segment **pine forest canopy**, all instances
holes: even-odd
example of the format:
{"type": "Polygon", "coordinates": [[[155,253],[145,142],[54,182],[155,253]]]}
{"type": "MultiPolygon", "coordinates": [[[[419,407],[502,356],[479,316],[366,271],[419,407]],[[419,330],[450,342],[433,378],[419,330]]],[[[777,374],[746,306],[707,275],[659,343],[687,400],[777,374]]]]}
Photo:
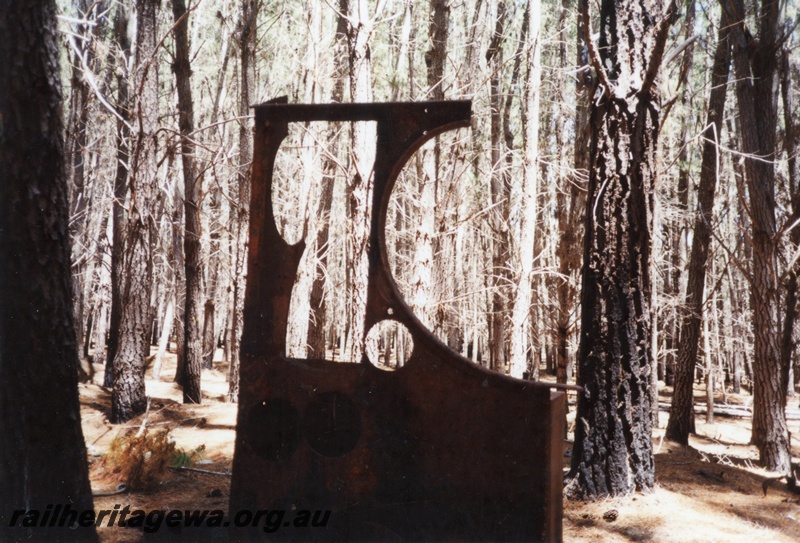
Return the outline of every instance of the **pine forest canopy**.
{"type": "MultiPolygon", "coordinates": [[[[691,382],[704,376],[709,390],[753,393],[753,440],[766,467],[788,475],[791,458],[784,410],[800,381],[798,361],[797,278],[800,243],[800,184],[795,157],[800,128],[800,61],[797,4],[769,0],[546,2],[539,0],[357,0],[319,1],[186,0],[58,1],[71,244],[75,334],[84,355],[105,364],[115,423],[127,420],[146,409],[143,374],[149,363],[157,376],[165,350],[174,344],[185,403],[201,402],[200,378],[221,345],[230,373],[229,400],[238,398],[238,360],[246,279],[253,105],[285,95],[293,103],[472,100],[472,126],[438,136],[409,157],[390,199],[386,233],[390,267],[406,301],[423,323],[451,349],[499,373],[585,385],[579,400],[573,473],[578,494],[593,496],[650,488],[653,483],[651,432],[658,413],[658,387],[676,385],[668,436],[684,444],[692,427],[691,382]]],[[[363,354],[371,167],[374,156],[374,123],[294,123],[276,159],[274,196],[277,228],[288,243],[306,242],[292,293],[286,342],[288,356],[357,362],[363,354]]],[[[414,348],[400,326],[377,333],[381,363],[396,369],[414,348]]]]}

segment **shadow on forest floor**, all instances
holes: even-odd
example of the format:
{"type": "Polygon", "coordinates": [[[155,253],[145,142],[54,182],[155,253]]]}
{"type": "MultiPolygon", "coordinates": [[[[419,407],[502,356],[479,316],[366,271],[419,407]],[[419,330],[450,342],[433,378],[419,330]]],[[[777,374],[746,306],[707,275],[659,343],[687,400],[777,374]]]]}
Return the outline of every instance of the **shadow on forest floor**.
{"type": "MultiPolygon", "coordinates": [[[[750,437],[750,419],[717,417],[715,424],[707,425],[701,416],[697,418],[698,434],[690,438],[690,448],[682,447],[662,439],[668,413],[661,413],[660,425],[654,434],[657,486],[654,492],[592,502],[564,501],[564,542],[697,542],[718,541],[747,543],[800,541],[800,496],[787,492],[785,482],[774,482],[765,497],[761,484],[775,474],[757,468],[757,451],[748,444],[750,437]]],[[[168,470],[157,488],[145,491],[134,489],[125,494],[95,498],[95,510],[113,509],[116,504],[146,511],[176,509],[227,510],[235,435],[236,405],[225,402],[227,368],[220,362],[202,373],[203,405],[182,405],[182,392],[172,381],[175,369],[175,354],[166,356],[160,380],[153,380],[148,371],[146,384],[151,403],[144,424],[146,428],[168,430],[177,447],[184,451],[202,451],[197,467],[217,474],[168,470]]],[[[140,429],[146,416],[140,416],[123,425],[109,425],[110,392],[98,385],[102,382],[102,367],[98,364],[93,383],[80,385],[84,436],[89,452],[92,486],[97,492],[116,488],[119,476],[104,469],[102,459],[117,436],[140,429]]],[[[103,543],[129,543],[152,540],[137,529],[100,527],[98,531],[103,543]]],[[[800,421],[790,422],[791,433],[800,437],[800,421]]],[[[225,533],[204,533],[216,541],[226,541],[225,533]]],[[[158,539],[181,540],[162,530],[158,539]]],[[[662,401],[669,401],[670,387],[662,387],[662,401]]],[[[792,449],[795,457],[800,457],[800,442],[792,449]]],[[[568,421],[575,422],[573,405],[568,421]]],[[[730,398],[735,402],[746,402],[744,398],[730,398]]],[[[568,468],[569,458],[564,457],[564,467],[568,468]]]]}

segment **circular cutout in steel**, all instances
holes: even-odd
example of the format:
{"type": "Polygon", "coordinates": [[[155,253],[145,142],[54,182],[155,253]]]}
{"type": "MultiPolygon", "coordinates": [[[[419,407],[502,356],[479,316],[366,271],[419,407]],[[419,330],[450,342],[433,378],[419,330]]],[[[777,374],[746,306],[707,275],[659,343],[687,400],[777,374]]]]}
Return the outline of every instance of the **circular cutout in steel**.
{"type": "Polygon", "coordinates": [[[413,339],[409,330],[405,325],[393,319],[385,319],[372,326],[366,337],[365,344],[365,351],[368,359],[377,368],[387,371],[393,371],[403,366],[410,359],[414,346],[413,339]]]}
{"type": "Polygon", "coordinates": [[[288,400],[276,398],[266,400],[252,408],[249,415],[247,425],[247,441],[252,449],[260,456],[271,461],[279,461],[288,459],[295,451],[299,444],[301,435],[300,428],[300,417],[298,412],[288,400]]]}
{"type": "Polygon", "coordinates": [[[306,408],[304,419],[304,429],[307,441],[312,449],[321,455],[328,457],[336,457],[343,456],[354,448],[361,434],[361,420],[360,411],[353,401],[346,395],[336,392],[325,392],[314,397],[306,408]]]}

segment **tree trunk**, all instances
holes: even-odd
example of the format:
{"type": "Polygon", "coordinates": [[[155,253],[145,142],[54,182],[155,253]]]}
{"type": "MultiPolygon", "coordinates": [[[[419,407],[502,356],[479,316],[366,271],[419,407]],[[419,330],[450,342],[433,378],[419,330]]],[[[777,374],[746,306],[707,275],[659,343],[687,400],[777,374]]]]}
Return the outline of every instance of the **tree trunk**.
{"type": "MultiPolygon", "coordinates": [[[[687,142],[689,135],[689,129],[693,124],[692,120],[693,110],[689,85],[689,77],[693,62],[694,44],[690,44],[684,53],[677,82],[677,86],[683,111],[687,112],[682,119],[678,142],[681,147],[678,153],[678,175],[676,188],[677,200],[675,204],[677,212],[671,222],[664,221],[665,227],[664,238],[671,254],[671,269],[664,277],[664,295],[676,299],[681,296],[681,281],[682,269],[685,263],[685,241],[686,223],[684,218],[688,213],[690,166],[690,162],[687,158],[690,147],[687,142]]],[[[658,370],[668,384],[674,386],[674,375],[676,364],[675,354],[680,335],[681,315],[676,318],[664,319],[664,340],[666,353],[663,358],[663,368],[658,370]]],[[[690,0],[687,5],[684,21],[684,39],[690,39],[694,36],[696,4],[695,0],[690,0]]]]}
{"type": "Polygon", "coordinates": [[[204,306],[203,326],[202,345],[203,352],[202,361],[202,367],[205,369],[212,369],[214,356],[216,349],[216,340],[214,332],[215,330],[214,324],[215,320],[215,305],[212,300],[207,300],[204,306]]]}
{"type": "MultiPolygon", "coordinates": [[[[185,330],[184,319],[186,283],[184,278],[185,270],[182,228],[184,221],[184,206],[174,204],[170,221],[172,228],[170,239],[169,259],[174,276],[170,278],[175,290],[174,322],[173,327],[175,333],[176,353],[176,370],[173,381],[182,387],[186,376],[185,365],[186,360],[185,353],[185,342],[184,338],[185,330]]],[[[178,202],[183,198],[182,183],[175,181],[172,189],[174,201],[178,202]]],[[[172,160],[169,159],[168,171],[173,171],[172,160]]]]}
{"type": "Polygon", "coordinates": [[[185,220],[184,243],[186,294],[184,316],[184,356],[183,403],[201,403],[202,399],[200,384],[203,353],[202,306],[203,299],[201,229],[201,216],[202,174],[196,171],[195,158],[195,147],[191,136],[194,130],[194,111],[191,84],[190,46],[188,32],[188,17],[185,0],[172,0],[174,21],[175,59],[173,70],[175,74],[178,98],[179,120],[184,186],[184,216],[185,220]]]}
{"type": "Polygon", "coordinates": [[[100,276],[98,282],[98,291],[96,297],[98,307],[95,319],[94,344],[93,363],[104,363],[106,359],[106,344],[108,332],[108,312],[110,305],[110,253],[108,245],[105,240],[110,239],[111,225],[106,216],[106,226],[103,236],[104,240],[100,245],[98,258],[99,262],[100,276]]]}
{"type": "MultiPolygon", "coordinates": [[[[348,269],[350,276],[347,293],[349,333],[345,346],[345,361],[359,361],[364,351],[363,343],[365,338],[364,321],[366,310],[368,271],[369,225],[369,215],[371,203],[371,179],[375,153],[375,139],[374,130],[370,130],[367,123],[355,122],[350,124],[351,132],[351,160],[354,171],[347,188],[348,230],[348,269]]],[[[370,42],[374,22],[368,16],[368,2],[364,0],[348,0],[347,5],[348,72],[350,87],[350,98],[352,102],[365,103],[372,101],[372,72],[370,42]]]]}
{"type": "MultiPolygon", "coordinates": [[[[416,227],[409,296],[409,306],[420,321],[432,330],[437,329],[437,318],[434,273],[434,262],[438,247],[435,234],[436,228],[437,191],[440,181],[441,144],[440,137],[435,137],[432,150],[427,146],[420,151],[421,155],[417,176],[419,199],[417,203],[419,215],[416,227]]],[[[447,53],[450,8],[448,0],[431,0],[430,7],[428,38],[431,46],[424,56],[427,69],[427,96],[432,100],[444,100],[444,72],[447,53]]]]}
{"type": "MultiPolygon", "coordinates": [[[[85,183],[85,152],[89,114],[89,84],[82,76],[84,63],[89,63],[92,51],[92,33],[86,23],[77,23],[74,34],[67,36],[73,53],[69,57],[72,61],[71,94],[69,123],[67,127],[67,143],[66,147],[70,186],[70,236],[73,246],[73,271],[76,336],[80,343],[83,339],[84,291],[87,276],[85,269],[88,260],[81,254],[85,249],[88,219],[88,203],[92,186],[85,183]]],[[[75,7],[75,18],[85,20],[91,19],[87,7],[87,0],[77,0],[75,7]]]]}
{"type": "MultiPolygon", "coordinates": [[[[313,359],[323,359],[326,355],[326,344],[325,337],[327,305],[325,291],[326,268],[328,264],[329,240],[332,219],[331,212],[337,164],[327,157],[324,162],[322,185],[318,199],[315,240],[314,247],[316,257],[314,275],[309,296],[309,321],[307,331],[307,357],[313,359]]],[[[334,40],[334,61],[333,76],[334,82],[331,94],[331,102],[342,102],[344,97],[344,75],[345,71],[343,59],[347,49],[347,39],[346,0],[340,0],[336,32],[334,40]]],[[[339,128],[335,123],[331,123],[327,138],[329,153],[336,157],[336,138],[339,128]]]]}
{"type": "Polygon", "coordinates": [[[512,310],[510,358],[510,373],[513,377],[522,378],[524,373],[528,371],[528,353],[532,345],[528,345],[532,296],[533,267],[535,238],[538,214],[539,138],[540,87],[542,70],[541,61],[542,44],[540,30],[541,0],[529,0],[526,10],[522,40],[526,39],[525,51],[527,68],[527,76],[524,88],[523,145],[523,178],[521,194],[521,210],[519,242],[519,276],[512,310]]]}
{"type": "Polygon", "coordinates": [[[16,509],[43,511],[52,504],[69,504],[78,511],[93,509],[83,434],[81,428],[77,378],[78,348],[74,325],[68,225],[68,184],[65,168],[59,64],[59,48],[55,1],[31,2],[4,2],[0,8],[0,114],[3,128],[0,144],[0,286],[3,298],[0,308],[0,489],[0,539],[11,541],[30,540],[44,541],[71,540],[98,541],[94,527],[69,531],[10,528],[10,517],[16,509]]]}
{"type": "Polygon", "coordinates": [[[232,217],[235,213],[236,251],[233,281],[233,308],[231,318],[229,383],[228,400],[232,402],[238,402],[240,353],[240,339],[242,327],[249,220],[250,192],[250,173],[252,158],[252,141],[253,137],[251,123],[247,119],[251,114],[249,109],[254,95],[255,83],[255,50],[257,30],[257,0],[241,0],[241,17],[238,35],[240,50],[240,76],[241,86],[239,100],[239,116],[243,118],[240,122],[239,138],[238,203],[232,211],[232,217]]]}
{"type": "MultiPolygon", "coordinates": [[[[591,498],[651,489],[654,484],[651,401],[650,298],[650,249],[659,121],[655,83],[669,29],[678,7],[672,2],[665,11],[657,1],[649,14],[644,6],[625,0],[602,3],[599,55],[591,42],[590,55],[600,80],[591,112],[592,139],[590,176],[588,190],[581,302],[582,310],[578,384],[585,388],[579,395],[572,463],[575,494],[591,498]],[[634,44],[626,38],[630,25],[642,29],[634,44]],[[637,87],[627,88],[635,80],[637,87]]],[[[588,11],[583,18],[587,36],[589,24],[588,11]]]]}
{"type": "MultiPolygon", "coordinates": [[[[225,294],[222,288],[224,283],[222,279],[223,274],[221,270],[224,252],[222,248],[223,230],[223,218],[221,181],[217,176],[214,169],[214,179],[209,189],[209,233],[210,241],[208,253],[208,274],[206,282],[206,307],[211,304],[211,314],[215,319],[209,323],[204,320],[203,368],[211,368],[219,331],[224,329],[220,327],[218,321],[224,319],[228,311],[217,308],[225,308],[225,294]]],[[[224,34],[221,56],[221,66],[214,95],[214,99],[209,122],[213,124],[218,122],[221,98],[225,86],[231,50],[233,40],[223,18],[220,31],[224,34]]],[[[221,142],[225,136],[225,125],[220,123],[215,132],[221,142]]],[[[210,312],[203,313],[208,316],[210,312]]]]}
{"type": "Polygon", "coordinates": [[[97,230],[96,241],[95,267],[98,275],[96,291],[94,295],[95,304],[94,317],[94,329],[91,337],[87,337],[84,349],[88,348],[93,336],[94,348],[90,363],[92,378],[94,374],[93,363],[104,363],[106,354],[107,321],[110,296],[110,255],[108,241],[112,235],[111,223],[107,210],[101,211],[103,215],[97,230]]]}
{"type": "Polygon", "coordinates": [[[728,20],[723,10],[719,27],[718,39],[712,68],[711,89],[708,100],[708,109],[703,147],[698,201],[688,273],[687,289],[684,305],[685,309],[680,318],[680,329],[677,362],[674,377],[674,390],[670,415],[665,436],[669,439],[688,446],[688,436],[694,425],[693,403],[693,380],[696,364],[702,319],[706,271],[713,219],[713,208],[717,182],[719,158],[717,145],[721,136],[731,58],[731,49],[728,20]]]}
{"type": "MultiPolygon", "coordinates": [[[[800,225],[795,225],[795,221],[800,220],[800,174],[797,167],[796,146],[796,139],[798,135],[798,128],[793,117],[793,106],[791,88],[789,53],[784,48],[781,60],[781,92],[783,101],[784,123],[784,145],[788,158],[787,162],[789,190],[792,208],[792,212],[788,222],[793,227],[789,235],[791,246],[796,248],[800,247],[800,225]]],[[[790,263],[790,268],[786,271],[787,277],[785,281],[785,312],[780,346],[782,375],[783,385],[790,396],[794,396],[794,390],[798,374],[791,379],[792,361],[795,348],[794,336],[798,310],[798,274],[800,270],[800,264],[796,261],[790,263]]]]}
{"type": "MultiPolygon", "coordinates": [[[[286,334],[286,356],[298,358],[308,358],[309,323],[318,316],[312,312],[311,295],[317,271],[317,255],[316,234],[322,227],[319,223],[328,219],[325,215],[320,216],[318,199],[325,196],[324,192],[329,184],[324,182],[322,187],[313,182],[318,170],[319,161],[312,142],[316,140],[316,126],[306,123],[296,136],[299,150],[296,162],[297,170],[294,181],[290,181],[288,185],[281,183],[275,187],[283,192],[293,194],[291,208],[297,211],[294,218],[286,217],[287,223],[283,235],[294,242],[305,235],[306,244],[297,271],[291,294],[286,334]]],[[[304,54],[303,68],[299,75],[301,79],[302,96],[298,98],[302,103],[319,103],[318,88],[321,84],[319,70],[319,58],[322,12],[322,5],[315,4],[304,16],[304,24],[312,30],[304,54]]],[[[284,207],[284,216],[288,209],[284,207]]]]}
{"type": "Polygon", "coordinates": [[[158,341],[158,347],[152,367],[152,379],[159,380],[162,367],[163,359],[166,353],[168,346],[170,337],[170,333],[173,327],[174,319],[175,296],[171,289],[166,298],[166,307],[164,311],[163,324],[159,340],[158,341]]]}
{"type": "Polygon", "coordinates": [[[315,252],[314,267],[314,273],[309,294],[309,319],[307,331],[307,357],[311,359],[324,359],[326,355],[325,329],[326,321],[325,276],[325,270],[327,266],[328,240],[330,228],[330,211],[333,197],[334,173],[335,166],[331,164],[325,171],[329,174],[324,176],[318,200],[317,215],[317,230],[313,247],[315,252]]]}
{"type": "Polygon", "coordinates": [[[764,0],[760,6],[758,38],[751,36],[743,21],[744,5],[743,0],[728,0],[722,4],[732,21],[733,59],[737,78],[736,91],[739,110],[739,127],[747,183],[752,234],[752,266],[751,289],[754,337],[754,358],[753,363],[754,385],[754,407],[752,441],[758,448],[761,463],[768,469],[789,474],[791,457],[785,416],[786,388],[782,387],[778,315],[779,298],[777,266],[774,169],[777,111],[774,89],[777,61],[778,24],[780,4],[771,0],[764,0]]]}
{"type": "Polygon", "coordinates": [[[508,251],[507,236],[509,203],[504,188],[504,177],[502,169],[506,162],[502,158],[502,88],[501,77],[503,61],[502,50],[507,10],[504,0],[498,0],[496,7],[494,32],[486,53],[486,57],[490,72],[490,104],[491,172],[490,187],[492,211],[491,218],[492,242],[491,311],[489,316],[490,358],[490,368],[500,372],[505,366],[505,350],[506,340],[504,326],[504,319],[506,311],[508,251]]]}
{"type": "Polygon", "coordinates": [[[144,379],[145,359],[149,354],[149,342],[151,318],[152,264],[152,252],[157,236],[157,229],[152,214],[155,208],[157,178],[156,133],[158,126],[158,80],[157,61],[150,62],[156,54],[156,26],[157,0],[137,0],[135,75],[134,116],[138,130],[131,147],[131,169],[129,173],[130,188],[132,196],[120,267],[122,273],[120,300],[122,306],[116,356],[113,363],[114,379],[110,420],[114,423],[124,422],[146,411],[146,402],[144,379]]]}
{"type": "MultiPolygon", "coordinates": [[[[558,258],[560,276],[557,289],[558,308],[557,324],[557,383],[568,383],[570,363],[568,349],[568,339],[571,332],[576,292],[572,278],[580,268],[580,249],[583,232],[581,221],[585,207],[585,192],[580,188],[585,186],[588,175],[590,134],[589,117],[589,106],[594,82],[585,43],[586,38],[579,11],[577,34],[577,64],[579,72],[576,79],[576,101],[575,124],[576,130],[573,155],[573,174],[565,191],[558,191],[560,213],[558,221],[559,239],[556,254],[558,258]]],[[[586,8],[585,3],[581,2],[581,10],[586,8]]]]}
{"type": "Polygon", "coordinates": [[[703,318],[703,353],[706,390],[706,424],[714,424],[714,381],[712,357],[710,342],[710,325],[709,323],[710,315],[706,314],[703,318]]]}
{"type": "Polygon", "coordinates": [[[117,131],[116,135],[117,159],[114,182],[112,209],[111,285],[111,304],[109,334],[104,383],[108,389],[114,386],[114,362],[117,352],[122,308],[121,291],[122,254],[127,224],[124,207],[128,188],[128,172],[130,133],[130,93],[128,81],[132,38],[128,35],[129,19],[126,7],[119,3],[116,8],[114,24],[116,40],[120,49],[121,61],[118,66],[119,72],[117,77],[118,89],[117,109],[121,117],[117,119],[117,131]]]}

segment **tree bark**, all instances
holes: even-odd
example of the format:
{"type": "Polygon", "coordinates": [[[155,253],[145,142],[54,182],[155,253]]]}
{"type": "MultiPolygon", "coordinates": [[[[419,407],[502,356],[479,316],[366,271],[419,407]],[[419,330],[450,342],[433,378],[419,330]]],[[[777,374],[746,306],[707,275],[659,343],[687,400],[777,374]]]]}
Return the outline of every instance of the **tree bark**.
{"type": "Polygon", "coordinates": [[[774,85],[777,68],[779,3],[772,0],[764,0],[760,5],[758,37],[752,36],[746,28],[744,18],[745,11],[743,0],[726,0],[723,5],[732,21],[733,58],[737,79],[736,90],[739,113],[739,130],[742,148],[749,199],[749,212],[752,230],[752,262],[751,291],[754,337],[753,377],[754,407],[752,442],[757,446],[761,463],[768,469],[789,474],[791,457],[785,416],[786,388],[782,385],[778,317],[779,296],[777,267],[774,164],[777,117],[777,104],[774,85]]]}
{"type": "MultiPolygon", "coordinates": [[[[68,225],[68,183],[65,169],[58,39],[55,1],[1,3],[0,12],[0,118],[3,124],[0,139],[0,265],[0,291],[4,296],[0,309],[0,515],[0,540],[61,541],[66,535],[60,530],[10,528],[10,515],[19,509],[44,511],[50,504],[67,503],[79,511],[93,508],[80,415],[77,378],[78,348],[74,325],[68,225]]],[[[68,532],[72,540],[97,541],[94,526],[68,532]]]]}
{"type": "Polygon", "coordinates": [[[186,290],[184,317],[184,354],[183,403],[201,403],[202,399],[200,384],[203,353],[202,305],[203,301],[201,227],[202,173],[198,174],[195,162],[195,146],[191,136],[194,130],[194,109],[191,86],[190,44],[188,33],[188,17],[185,0],[173,0],[172,5],[175,24],[174,34],[175,44],[175,62],[173,68],[175,74],[178,99],[179,119],[179,127],[181,134],[181,151],[184,185],[184,255],[186,290]]]}
{"type": "MultiPolygon", "coordinates": [[[[646,7],[628,0],[616,0],[602,3],[599,55],[593,44],[590,53],[600,81],[591,109],[592,142],[586,218],[581,302],[582,306],[578,384],[585,388],[579,395],[572,462],[573,494],[591,498],[651,489],[654,484],[651,401],[652,363],[650,345],[650,249],[659,121],[655,83],[669,29],[678,7],[672,2],[666,10],[659,1],[646,7]],[[641,29],[632,42],[627,33],[632,26],[641,29]]],[[[586,12],[583,25],[588,31],[589,19],[586,12]]]]}
{"type": "Polygon", "coordinates": [[[146,408],[144,377],[145,359],[149,354],[151,315],[152,269],[152,251],[158,234],[154,218],[157,177],[156,152],[156,132],[158,125],[158,76],[156,52],[156,26],[157,0],[137,0],[137,14],[134,82],[137,93],[134,97],[134,116],[137,128],[131,147],[129,180],[131,195],[127,226],[120,265],[121,277],[121,314],[116,355],[113,362],[114,378],[112,400],[111,423],[124,422],[144,412],[146,408]]]}
{"type": "Polygon", "coordinates": [[[706,128],[702,136],[704,138],[698,199],[698,208],[695,221],[684,309],[680,317],[680,332],[671,411],[665,435],[668,439],[688,446],[688,434],[694,430],[693,399],[693,384],[702,320],[706,271],[713,219],[713,208],[720,162],[718,143],[721,136],[731,58],[731,45],[729,37],[729,20],[723,11],[720,22],[717,42],[712,69],[706,128]]]}

